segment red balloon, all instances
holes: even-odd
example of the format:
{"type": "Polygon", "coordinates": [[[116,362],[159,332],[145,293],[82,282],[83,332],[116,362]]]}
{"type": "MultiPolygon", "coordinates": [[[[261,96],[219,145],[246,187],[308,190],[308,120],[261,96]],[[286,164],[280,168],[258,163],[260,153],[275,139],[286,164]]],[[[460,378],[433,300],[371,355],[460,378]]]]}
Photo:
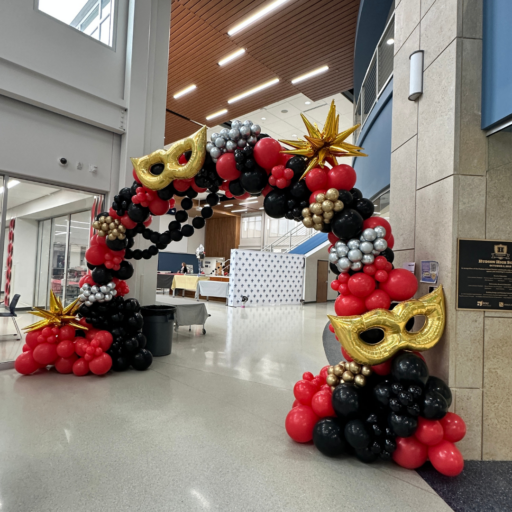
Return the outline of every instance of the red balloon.
{"type": "Polygon", "coordinates": [[[435,469],[442,474],[448,476],[456,476],[462,472],[464,465],[464,461],[460,452],[454,444],[448,441],[444,440],[438,444],[428,448],[428,456],[435,469]]]}
{"type": "Polygon", "coordinates": [[[267,184],[263,190],[262,193],[263,196],[265,197],[274,189],[269,185],[267,184]]]}
{"type": "Polygon", "coordinates": [[[128,229],[132,229],[136,227],[137,223],[131,219],[130,218],[126,212],[121,218],[121,223],[128,229]]]}
{"type": "Polygon", "coordinates": [[[364,273],[356,273],[349,278],[348,283],[348,287],[350,291],[355,297],[364,298],[371,294],[375,289],[376,284],[375,279],[368,275],[364,273]]]}
{"type": "Polygon", "coordinates": [[[322,189],[327,189],[328,187],[327,173],[326,170],[319,168],[313,168],[305,177],[306,184],[309,190],[313,192],[322,189]]]}
{"type": "Polygon", "coordinates": [[[389,310],[390,304],[391,304],[391,300],[388,294],[381,289],[377,289],[372,292],[365,300],[365,305],[368,311],[375,309],[384,309],[389,310]]]}
{"type": "Polygon", "coordinates": [[[77,354],[81,357],[84,357],[86,352],[85,351],[88,346],[88,342],[85,338],[79,337],[78,336],[75,340],[75,350],[77,354]]]}
{"type": "MultiPolygon", "coordinates": [[[[254,147],[253,152],[254,158],[259,166],[268,171],[280,163],[281,155],[280,151],[282,150],[280,143],[273,138],[267,137],[258,141],[254,147]]],[[[223,177],[221,174],[217,168],[219,176],[223,177]]],[[[218,161],[224,156],[223,154],[218,161]]]]}
{"type": "Polygon", "coordinates": [[[75,361],[72,368],[74,375],[78,376],[82,376],[86,375],[89,371],[89,365],[85,359],[81,358],[75,361]]]}
{"type": "Polygon", "coordinates": [[[288,185],[288,181],[284,178],[280,178],[276,180],[276,184],[277,188],[282,189],[286,188],[288,185]]]}
{"type": "Polygon", "coordinates": [[[320,376],[322,377],[324,381],[326,381],[328,374],[328,370],[330,366],[328,365],[327,365],[323,367],[320,372],[320,376]]]}
{"type": "MultiPolygon", "coordinates": [[[[295,155],[292,155],[280,153],[279,161],[278,164],[286,166],[286,163],[295,155]]],[[[281,150],[287,150],[287,149],[281,146],[281,150]]]]}
{"type": "Polygon", "coordinates": [[[316,387],[317,385],[317,390],[319,390],[321,386],[325,383],[319,376],[317,376],[311,381],[316,387]]]}
{"type": "Polygon", "coordinates": [[[377,226],[383,226],[386,230],[386,235],[384,238],[387,242],[392,233],[391,226],[387,220],[381,217],[370,217],[363,222],[363,230],[369,228],[374,228],[377,226]]]}
{"type": "Polygon", "coordinates": [[[448,412],[440,421],[444,431],[444,440],[452,442],[457,442],[463,439],[466,433],[466,425],[464,421],[461,417],[454,413],[448,412]]]}
{"type": "Polygon", "coordinates": [[[334,188],[340,190],[342,189],[350,191],[355,186],[357,177],[354,169],[350,166],[346,164],[340,164],[342,165],[337,165],[330,169],[327,174],[328,180],[328,184],[327,188],[334,188]]]}
{"type": "Polygon", "coordinates": [[[189,188],[191,184],[191,180],[187,179],[177,179],[172,182],[173,186],[175,190],[181,192],[185,192],[189,188]]]}
{"type": "Polygon", "coordinates": [[[35,361],[41,365],[45,366],[53,363],[58,356],[57,352],[56,345],[52,343],[41,343],[33,350],[33,357],[35,361]]]}
{"type": "Polygon", "coordinates": [[[388,272],[384,270],[378,270],[375,274],[375,280],[379,282],[380,283],[384,283],[388,278],[388,272]]]}
{"type": "Polygon", "coordinates": [[[91,245],[87,250],[85,255],[87,262],[93,265],[100,265],[104,263],[105,259],[106,250],[107,250],[106,246],[98,245],[91,245]]]}
{"type": "Polygon", "coordinates": [[[116,211],[111,207],[110,206],[109,213],[108,211],[109,215],[110,216],[114,219],[118,219],[119,220],[120,218],[116,211]]]}
{"type": "Polygon", "coordinates": [[[89,368],[93,374],[98,375],[102,375],[108,372],[112,366],[112,360],[109,354],[104,353],[99,356],[94,358],[89,364],[89,368]]]}
{"type": "Polygon", "coordinates": [[[97,329],[93,328],[91,330],[91,328],[86,331],[85,336],[86,340],[91,341],[93,340],[98,332],[101,332],[97,329]]]}
{"type": "Polygon", "coordinates": [[[293,405],[292,403],[292,408],[296,407],[300,405],[301,405],[299,401],[298,403],[298,400],[294,400],[293,405]]]}
{"type": "Polygon", "coordinates": [[[96,335],[94,339],[98,340],[103,351],[107,351],[110,347],[113,341],[113,338],[111,333],[107,331],[101,331],[96,334],[96,335]]]}
{"type": "Polygon", "coordinates": [[[132,170],[132,175],[134,179],[137,183],[141,184],[141,182],[137,174],[135,169],[132,170]]]}
{"type": "Polygon", "coordinates": [[[178,163],[182,165],[185,165],[188,161],[185,155],[186,154],[182,154],[178,159],[178,163]]]}
{"type": "Polygon", "coordinates": [[[235,196],[237,199],[242,200],[247,199],[252,196],[247,192],[242,195],[240,196],[235,196]]]}
{"type": "Polygon", "coordinates": [[[301,404],[306,405],[310,405],[312,399],[314,395],[318,390],[318,386],[317,386],[312,382],[308,380],[300,380],[295,384],[294,389],[294,396],[301,404]]]}
{"type": "Polygon", "coordinates": [[[387,266],[387,261],[385,257],[383,256],[377,256],[379,257],[375,258],[374,265],[377,270],[385,270],[387,266]]]}
{"type": "Polygon", "coordinates": [[[24,352],[17,357],[15,361],[15,368],[17,372],[24,375],[28,375],[36,371],[40,366],[36,360],[34,359],[32,351],[24,352]]]}
{"type": "Polygon", "coordinates": [[[328,239],[331,244],[335,244],[338,240],[339,242],[339,238],[331,232],[329,232],[328,235],[328,239]]]}
{"type": "Polygon", "coordinates": [[[407,300],[413,297],[418,288],[418,283],[414,274],[404,269],[394,269],[389,273],[386,281],[380,284],[380,288],[384,290],[389,295],[392,300],[401,301],[407,300]]]}
{"type": "Polygon", "coordinates": [[[312,381],[314,379],[314,375],[310,372],[305,372],[302,377],[303,380],[312,381]]]}
{"type": "Polygon", "coordinates": [[[168,200],[164,200],[157,197],[157,198],[150,202],[149,207],[150,210],[153,215],[157,215],[158,216],[166,214],[169,210],[169,202],[168,200]]]}
{"type": "Polygon", "coordinates": [[[291,410],[288,414],[285,421],[285,427],[288,434],[295,442],[305,443],[311,441],[313,436],[313,430],[316,423],[319,419],[318,417],[309,406],[303,405],[298,405],[291,410]]]}
{"type": "Polygon", "coordinates": [[[346,361],[351,362],[354,360],[342,345],[341,350],[342,354],[346,361]]]}
{"type": "Polygon", "coordinates": [[[60,328],[59,338],[61,341],[64,340],[73,340],[75,336],[75,328],[69,325],[65,325],[60,328]]]}
{"type": "Polygon", "coordinates": [[[379,375],[383,376],[391,374],[392,359],[390,359],[378,365],[375,365],[371,367],[374,372],[379,375]]]}
{"type": "Polygon", "coordinates": [[[338,288],[338,292],[342,295],[346,296],[350,295],[350,292],[346,283],[341,283],[338,288]]]}
{"type": "Polygon", "coordinates": [[[335,416],[335,412],[332,406],[331,392],[321,391],[315,394],[312,399],[311,403],[311,407],[316,415],[320,418],[335,416]]]}
{"type": "Polygon", "coordinates": [[[341,283],[347,283],[350,277],[350,276],[348,273],[338,274],[338,281],[341,283]]]}
{"type": "Polygon", "coordinates": [[[337,291],[341,283],[336,279],[331,282],[330,285],[333,290],[337,291]]]}
{"type": "Polygon", "coordinates": [[[73,366],[75,362],[78,358],[76,354],[73,354],[69,357],[58,357],[55,363],[55,367],[58,372],[62,374],[69,374],[73,372],[73,366]]]}
{"type": "Polygon", "coordinates": [[[64,340],[59,343],[58,344],[56,349],[57,351],[58,356],[62,358],[67,358],[71,357],[71,355],[75,353],[75,346],[73,342],[73,341],[68,340],[64,340]]]}
{"type": "Polygon", "coordinates": [[[415,433],[416,438],[422,443],[428,446],[432,446],[437,444],[443,440],[443,428],[440,422],[435,420],[429,420],[424,418],[420,416],[418,419],[418,425],[417,429],[415,433]]]}
{"type": "Polygon", "coordinates": [[[420,467],[426,462],[428,451],[426,446],[413,436],[405,438],[397,437],[395,441],[397,447],[392,456],[394,461],[400,466],[409,469],[415,469],[420,467]]]}
{"type": "Polygon", "coordinates": [[[335,302],[335,311],[338,316],[345,316],[360,315],[366,312],[366,308],[364,303],[362,299],[351,295],[339,295],[335,302]]]}
{"type": "Polygon", "coordinates": [[[388,248],[393,249],[395,241],[394,238],[393,234],[391,234],[388,238],[387,240],[388,248]]]}
{"type": "Polygon", "coordinates": [[[321,193],[324,194],[326,193],[326,190],[316,190],[310,195],[309,202],[310,204],[316,202],[316,195],[321,193]]]}
{"type": "Polygon", "coordinates": [[[27,333],[25,341],[26,343],[32,350],[37,346],[39,342],[37,338],[41,334],[40,330],[36,330],[38,331],[32,331],[28,333],[27,333]]]}

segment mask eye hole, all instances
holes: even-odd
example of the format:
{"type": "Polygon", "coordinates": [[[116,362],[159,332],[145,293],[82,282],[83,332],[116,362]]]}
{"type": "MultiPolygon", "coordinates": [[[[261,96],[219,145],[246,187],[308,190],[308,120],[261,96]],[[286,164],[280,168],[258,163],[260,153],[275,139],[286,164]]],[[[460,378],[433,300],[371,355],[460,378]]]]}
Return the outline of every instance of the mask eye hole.
{"type": "Polygon", "coordinates": [[[150,172],[152,175],[157,176],[161,174],[164,170],[165,166],[161,163],[151,165],[150,172]]]}
{"type": "Polygon", "coordinates": [[[360,333],[359,337],[364,343],[372,345],[381,342],[384,338],[384,330],[377,328],[373,328],[360,333]]]}
{"type": "Polygon", "coordinates": [[[419,332],[424,325],[426,321],[426,316],[422,315],[418,315],[409,319],[406,325],[406,331],[410,333],[415,333],[419,332]]]}

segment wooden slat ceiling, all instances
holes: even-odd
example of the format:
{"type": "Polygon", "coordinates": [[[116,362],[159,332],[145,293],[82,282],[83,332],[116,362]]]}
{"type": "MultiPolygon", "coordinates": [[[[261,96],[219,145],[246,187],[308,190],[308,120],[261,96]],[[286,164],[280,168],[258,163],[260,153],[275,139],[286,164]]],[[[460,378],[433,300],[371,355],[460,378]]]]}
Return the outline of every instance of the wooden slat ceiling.
{"type": "Polygon", "coordinates": [[[165,142],[167,144],[196,132],[197,125],[176,116],[173,112],[198,123],[216,125],[300,93],[314,101],[352,88],[354,43],[359,0],[290,0],[274,12],[232,37],[228,36],[227,31],[245,18],[270,2],[270,0],[172,0],[166,131],[165,142]],[[276,77],[280,79],[279,83],[234,104],[227,104],[228,99],[276,77]],[[290,80],[323,65],[329,65],[329,72],[292,86],[290,80]],[[221,68],[217,62],[239,48],[246,48],[246,54],[221,68]],[[175,100],[173,94],[194,83],[198,89],[175,100]],[[206,116],[225,108],[229,109],[227,113],[207,123],[206,116]]]}

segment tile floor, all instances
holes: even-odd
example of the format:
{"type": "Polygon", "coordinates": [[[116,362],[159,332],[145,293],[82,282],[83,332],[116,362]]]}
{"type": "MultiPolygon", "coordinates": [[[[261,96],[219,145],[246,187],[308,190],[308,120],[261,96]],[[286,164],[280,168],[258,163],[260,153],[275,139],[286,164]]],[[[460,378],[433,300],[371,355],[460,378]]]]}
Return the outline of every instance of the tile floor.
{"type": "Polygon", "coordinates": [[[287,437],[283,423],[293,401],[292,386],[305,370],[317,371],[327,363],[322,344],[322,332],[333,304],[235,309],[213,302],[206,303],[211,316],[206,323],[207,335],[201,335],[201,327],[182,328],[174,335],[172,355],[156,359],[150,370],[140,373],[133,371],[101,377],[73,377],[48,371],[25,378],[10,370],[0,372],[0,512],[163,511],[359,511],[450,511],[448,506],[417,473],[383,463],[367,466],[352,458],[331,460],[321,455],[312,445],[297,445],[287,437]]]}

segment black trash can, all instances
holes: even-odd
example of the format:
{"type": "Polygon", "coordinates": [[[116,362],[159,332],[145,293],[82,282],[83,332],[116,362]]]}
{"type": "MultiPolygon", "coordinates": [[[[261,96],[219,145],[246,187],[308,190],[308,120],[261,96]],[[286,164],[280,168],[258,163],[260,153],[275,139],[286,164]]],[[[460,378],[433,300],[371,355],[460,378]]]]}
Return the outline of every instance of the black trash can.
{"type": "Polygon", "coordinates": [[[141,312],[144,319],[143,332],[147,339],[147,344],[146,348],[156,357],[170,355],[172,348],[172,341],[174,321],[174,316],[176,308],[174,306],[158,305],[142,306],[141,312]]]}

